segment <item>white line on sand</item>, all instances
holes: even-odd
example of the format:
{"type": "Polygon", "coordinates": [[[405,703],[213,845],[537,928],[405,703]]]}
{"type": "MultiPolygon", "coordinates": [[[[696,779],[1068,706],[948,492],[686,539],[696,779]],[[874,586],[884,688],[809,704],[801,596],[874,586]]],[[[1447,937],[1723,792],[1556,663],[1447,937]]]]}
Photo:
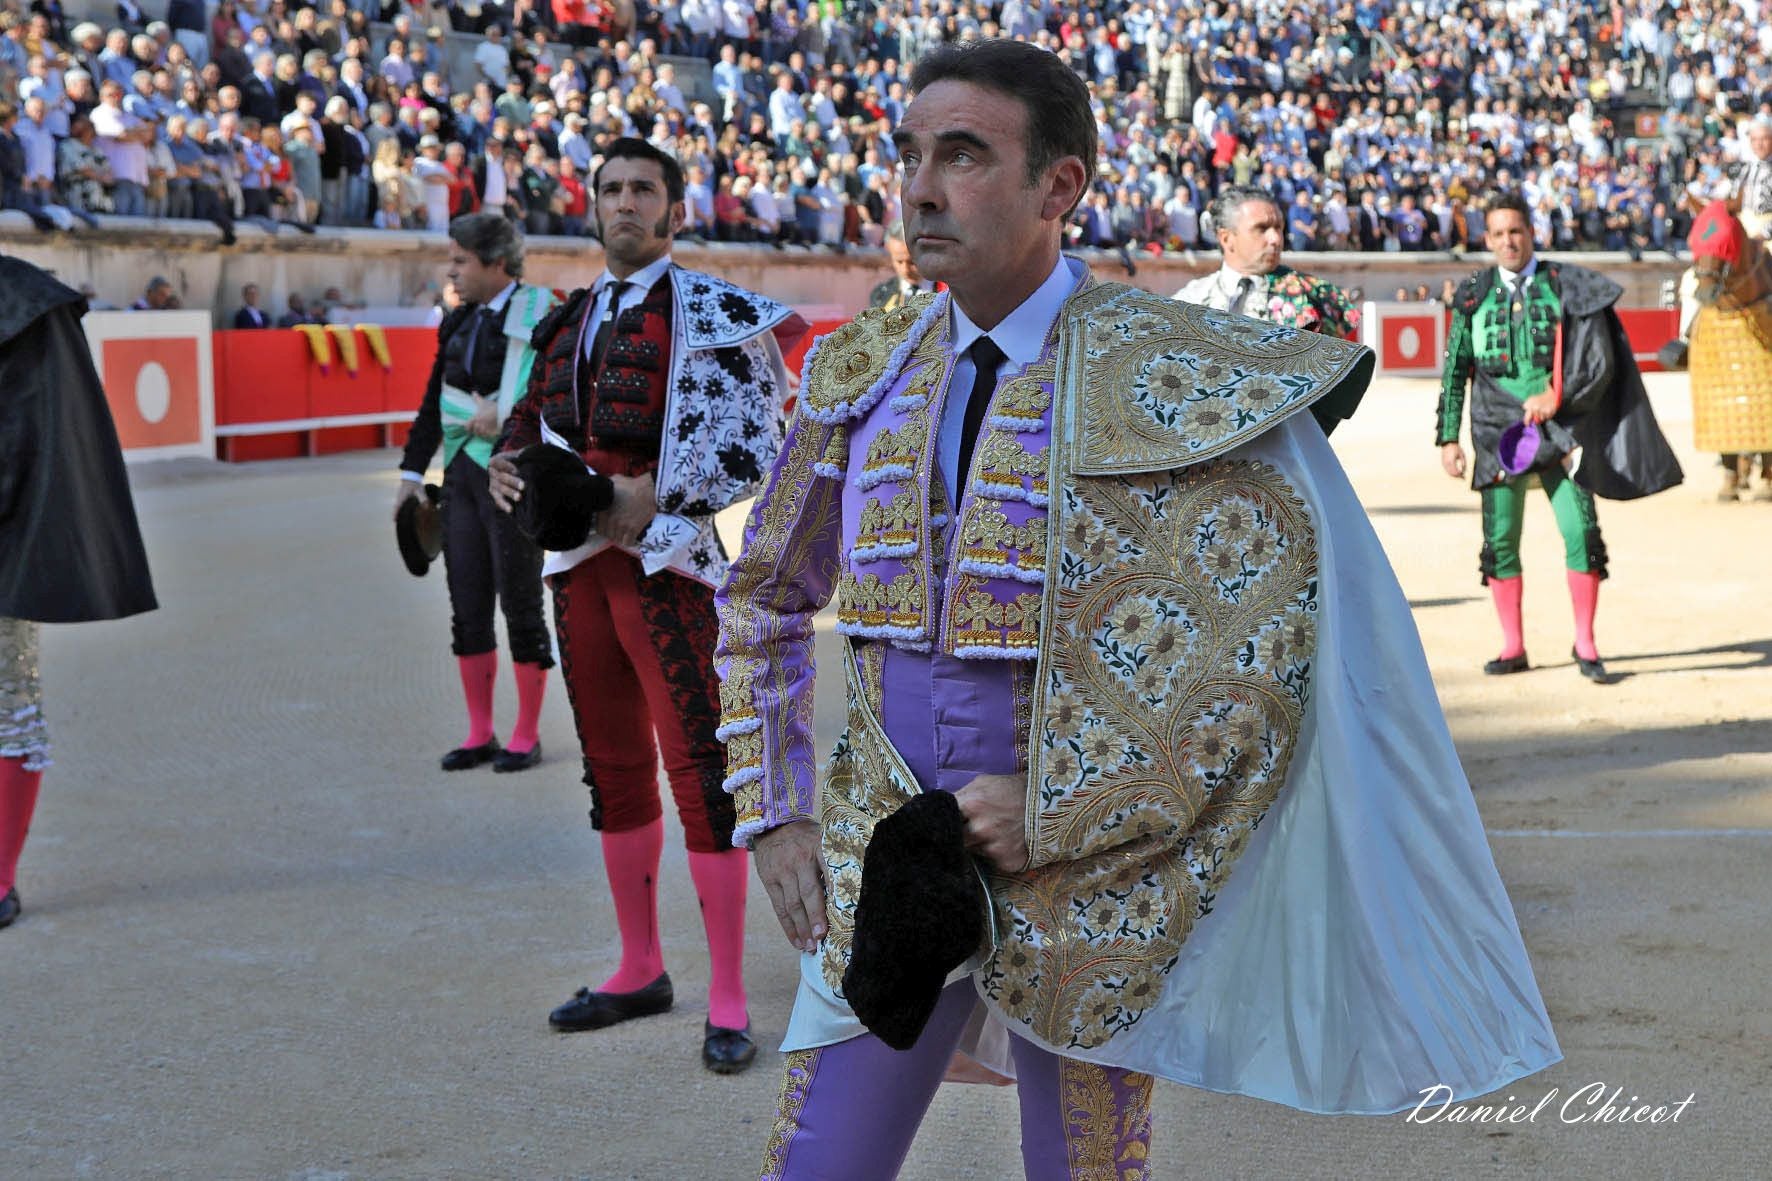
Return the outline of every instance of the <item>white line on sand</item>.
{"type": "Polygon", "coordinates": [[[1490,837],[1531,837],[1577,839],[1680,838],[1684,837],[1772,838],[1772,828],[1727,828],[1723,829],[1663,829],[1611,831],[1520,829],[1516,830],[1498,829],[1485,830],[1490,837]]]}

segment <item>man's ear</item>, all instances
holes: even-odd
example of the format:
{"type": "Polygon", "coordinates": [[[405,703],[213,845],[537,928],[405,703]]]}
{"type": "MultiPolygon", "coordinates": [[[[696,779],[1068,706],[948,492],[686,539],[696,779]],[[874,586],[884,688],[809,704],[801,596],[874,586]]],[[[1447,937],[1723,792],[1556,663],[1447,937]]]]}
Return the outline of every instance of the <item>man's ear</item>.
{"type": "Polygon", "coordinates": [[[1067,217],[1081,201],[1086,192],[1088,173],[1081,159],[1075,156],[1064,156],[1051,166],[1047,182],[1047,192],[1042,205],[1041,215],[1044,220],[1061,220],[1067,217]]]}

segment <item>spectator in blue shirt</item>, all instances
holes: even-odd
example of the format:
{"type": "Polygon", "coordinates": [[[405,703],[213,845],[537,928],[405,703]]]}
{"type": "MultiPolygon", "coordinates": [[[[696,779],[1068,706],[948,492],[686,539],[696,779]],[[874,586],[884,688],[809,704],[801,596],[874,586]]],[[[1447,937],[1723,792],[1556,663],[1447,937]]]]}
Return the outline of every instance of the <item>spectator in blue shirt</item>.
{"type": "Polygon", "coordinates": [[[1311,195],[1307,190],[1298,189],[1288,210],[1288,240],[1290,249],[1298,253],[1314,249],[1319,226],[1319,218],[1313,207],[1311,195]]]}

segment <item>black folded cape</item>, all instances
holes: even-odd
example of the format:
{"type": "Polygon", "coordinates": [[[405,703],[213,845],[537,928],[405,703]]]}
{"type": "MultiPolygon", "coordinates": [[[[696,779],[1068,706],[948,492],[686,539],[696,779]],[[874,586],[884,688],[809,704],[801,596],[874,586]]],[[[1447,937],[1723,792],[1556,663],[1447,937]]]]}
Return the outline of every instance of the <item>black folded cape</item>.
{"type": "Polygon", "coordinates": [[[947,976],[977,950],[986,937],[987,900],[978,870],[964,846],[964,821],[957,802],[949,792],[937,791],[917,795],[876,826],[865,853],[850,963],[842,981],[845,998],[864,1025],[890,1047],[905,1051],[915,1044],[935,1007],[947,976]]]}

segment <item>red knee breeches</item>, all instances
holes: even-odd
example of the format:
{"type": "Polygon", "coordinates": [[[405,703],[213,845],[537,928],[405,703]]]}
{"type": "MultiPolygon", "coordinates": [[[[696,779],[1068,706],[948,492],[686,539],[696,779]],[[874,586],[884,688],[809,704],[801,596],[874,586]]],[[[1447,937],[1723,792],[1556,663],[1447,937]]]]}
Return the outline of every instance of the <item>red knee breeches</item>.
{"type": "Polygon", "coordinates": [[[581,744],[594,828],[621,833],[643,827],[662,815],[658,778],[660,755],[690,851],[715,852],[729,849],[734,820],[733,801],[723,790],[725,746],[715,738],[719,714],[718,680],[712,660],[718,631],[711,588],[670,571],[644,577],[639,560],[611,546],[550,581],[554,593],[557,634],[563,673],[581,744]]]}

